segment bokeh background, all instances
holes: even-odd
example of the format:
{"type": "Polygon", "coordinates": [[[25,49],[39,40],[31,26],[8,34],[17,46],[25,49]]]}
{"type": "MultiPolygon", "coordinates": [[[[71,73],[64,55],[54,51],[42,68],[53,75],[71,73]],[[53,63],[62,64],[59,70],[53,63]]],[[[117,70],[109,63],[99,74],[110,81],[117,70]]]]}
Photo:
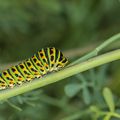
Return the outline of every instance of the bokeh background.
{"type": "MultiPolygon", "coordinates": [[[[120,32],[120,0],[18,0],[6,0],[2,1],[2,0],[0,2],[0,58],[1,70],[3,65],[6,65],[23,60],[29,57],[34,53],[42,48],[53,46],[62,50],[69,59],[71,61],[93,49],[98,45],[108,38],[115,34],[120,32]]],[[[84,73],[82,75],[74,76],[65,80],[28,93],[12,98],[8,101],[0,104],[0,120],[60,120],[65,117],[68,117],[72,115],[77,112],[82,111],[92,105],[99,105],[99,106],[103,104],[101,92],[104,86],[109,86],[112,90],[114,94],[118,97],[120,96],[119,88],[120,84],[120,61],[116,61],[116,62],[102,66],[84,73]],[[87,81],[86,83],[88,86],[84,89],[80,87],[83,81],[87,81]],[[96,85],[96,88],[89,86],[89,81],[96,85]]],[[[107,51],[112,50],[120,47],[120,42],[116,43],[118,44],[113,44],[104,50],[107,51]]],[[[92,115],[86,115],[81,118],[79,116],[78,120],[92,120],[92,115]]]]}

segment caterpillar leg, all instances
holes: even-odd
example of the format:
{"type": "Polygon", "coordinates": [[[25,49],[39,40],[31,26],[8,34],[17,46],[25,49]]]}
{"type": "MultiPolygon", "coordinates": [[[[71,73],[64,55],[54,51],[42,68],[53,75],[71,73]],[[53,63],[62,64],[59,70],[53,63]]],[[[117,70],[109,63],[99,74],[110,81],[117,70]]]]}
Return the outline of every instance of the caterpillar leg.
{"type": "Polygon", "coordinates": [[[15,83],[13,79],[10,79],[9,86],[11,88],[13,88],[15,85],[15,83]]]}

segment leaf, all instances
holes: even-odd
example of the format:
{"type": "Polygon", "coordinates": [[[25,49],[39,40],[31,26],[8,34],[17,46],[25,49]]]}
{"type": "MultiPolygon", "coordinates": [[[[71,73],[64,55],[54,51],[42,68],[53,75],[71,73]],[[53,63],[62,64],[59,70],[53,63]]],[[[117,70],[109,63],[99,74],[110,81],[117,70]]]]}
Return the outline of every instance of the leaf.
{"type": "Polygon", "coordinates": [[[111,112],[112,112],[116,109],[115,108],[114,102],[111,90],[108,88],[104,88],[103,93],[104,98],[111,112]]]}
{"type": "Polygon", "coordinates": [[[72,97],[73,97],[80,91],[81,87],[79,84],[74,84],[76,83],[72,84],[68,84],[65,88],[65,92],[67,96],[72,97]]]}
{"type": "Polygon", "coordinates": [[[14,104],[7,100],[6,101],[10,106],[19,111],[22,111],[22,109],[14,104]]]}
{"type": "Polygon", "coordinates": [[[91,100],[91,98],[88,88],[85,87],[83,90],[83,97],[84,101],[86,104],[90,104],[91,100]]]}

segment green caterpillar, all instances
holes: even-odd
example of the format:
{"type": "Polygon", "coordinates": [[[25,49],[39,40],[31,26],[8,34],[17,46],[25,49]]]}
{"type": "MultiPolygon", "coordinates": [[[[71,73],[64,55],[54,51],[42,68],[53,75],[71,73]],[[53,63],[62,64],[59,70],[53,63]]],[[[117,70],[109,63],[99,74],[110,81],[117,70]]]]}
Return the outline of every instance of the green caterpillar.
{"type": "Polygon", "coordinates": [[[35,54],[30,58],[29,58],[15,66],[13,66],[8,69],[4,71],[0,74],[0,89],[12,88],[16,85],[21,85],[23,82],[30,81],[36,78],[39,78],[50,72],[55,71],[57,71],[64,67],[67,63],[68,61],[64,56],[60,50],[53,48],[55,47],[52,47],[48,48],[42,49],[35,54]]]}

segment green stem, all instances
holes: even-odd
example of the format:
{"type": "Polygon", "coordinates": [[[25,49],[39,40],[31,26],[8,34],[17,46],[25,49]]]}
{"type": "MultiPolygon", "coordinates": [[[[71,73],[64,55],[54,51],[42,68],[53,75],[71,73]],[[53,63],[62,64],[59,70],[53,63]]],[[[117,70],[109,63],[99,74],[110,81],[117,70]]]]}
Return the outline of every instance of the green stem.
{"type": "Polygon", "coordinates": [[[80,111],[76,113],[62,119],[63,120],[75,120],[81,118],[83,115],[90,114],[90,113],[89,109],[81,111],[80,111]]]}
{"type": "Polygon", "coordinates": [[[89,60],[82,63],[80,63],[76,65],[69,67],[57,72],[49,74],[50,75],[44,76],[44,77],[33,81],[29,83],[23,84],[24,85],[17,87],[12,88],[14,89],[7,89],[0,92],[0,100],[4,100],[17,95],[33,90],[37,88],[39,88],[46,85],[59,81],[63,79],[74,75],[87,70],[101,65],[107,63],[117,60],[119,60],[120,58],[120,49],[116,50],[115,50],[111,52],[104,54],[94,58],[90,59],[89,60]]]}
{"type": "Polygon", "coordinates": [[[120,33],[117,34],[112,37],[108,39],[96,48],[94,48],[96,49],[91,52],[87,54],[79,59],[75,61],[70,64],[69,65],[69,66],[74,65],[81,62],[86,60],[97,55],[98,55],[99,52],[109,45],[117,40],[120,40],[120,33]]]}
{"type": "Polygon", "coordinates": [[[22,109],[14,104],[10,102],[7,100],[5,101],[12,107],[19,111],[22,111],[22,109]]]}
{"type": "Polygon", "coordinates": [[[118,113],[113,113],[113,116],[117,118],[120,118],[120,114],[118,113]]]}

